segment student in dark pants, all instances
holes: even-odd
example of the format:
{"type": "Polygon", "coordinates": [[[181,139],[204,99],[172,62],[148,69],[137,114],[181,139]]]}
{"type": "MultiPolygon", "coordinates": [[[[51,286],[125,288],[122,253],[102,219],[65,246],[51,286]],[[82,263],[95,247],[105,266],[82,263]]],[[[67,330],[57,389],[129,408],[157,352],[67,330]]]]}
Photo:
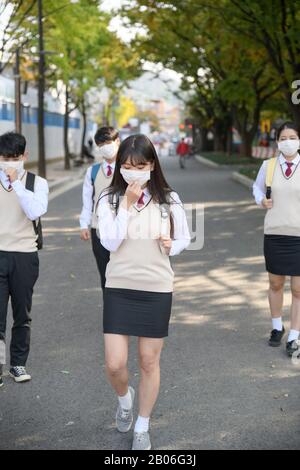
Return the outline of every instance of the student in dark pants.
{"type": "Polygon", "coordinates": [[[9,298],[11,302],[13,315],[13,323],[10,350],[10,374],[16,382],[23,382],[31,379],[25,368],[29,353],[30,345],[30,337],[31,313],[33,289],[39,274],[39,260],[37,251],[40,243],[39,220],[40,216],[46,213],[48,202],[48,185],[46,180],[25,171],[24,164],[28,157],[26,150],[26,140],[22,135],[10,132],[0,136],[0,339],[2,355],[0,369],[0,385],[3,385],[2,375],[5,347],[6,324],[9,298]]]}
{"type": "Polygon", "coordinates": [[[98,152],[95,164],[88,168],[84,181],[82,194],[83,202],[82,211],[80,217],[81,239],[86,241],[91,238],[93,253],[95,257],[100,276],[102,291],[105,286],[105,276],[106,266],[109,260],[110,252],[103,247],[97,234],[97,216],[95,210],[97,201],[101,192],[111,184],[115,167],[115,162],[120,142],[118,131],[111,127],[102,127],[95,133],[95,142],[98,148],[98,152]]]}

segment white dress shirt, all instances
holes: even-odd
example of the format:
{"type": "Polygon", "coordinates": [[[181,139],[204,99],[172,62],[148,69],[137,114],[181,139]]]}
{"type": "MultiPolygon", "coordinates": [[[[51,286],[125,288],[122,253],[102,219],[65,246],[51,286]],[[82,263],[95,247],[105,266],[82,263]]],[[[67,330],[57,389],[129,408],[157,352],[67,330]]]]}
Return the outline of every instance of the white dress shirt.
{"type": "MultiPolygon", "coordinates": [[[[261,166],[257,175],[257,177],[253,185],[253,195],[255,199],[257,205],[261,206],[266,194],[266,186],[265,184],[267,164],[268,160],[265,160],[261,166]]],[[[284,174],[288,167],[286,158],[281,153],[278,158],[279,158],[279,162],[282,167],[282,170],[284,174]]],[[[290,167],[292,172],[290,178],[300,162],[300,155],[298,154],[294,159],[290,161],[294,164],[290,167]]]]}
{"type": "MultiPolygon", "coordinates": [[[[81,229],[87,229],[90,225],[92,220],[93,204],[93,186],[91,180],[91,174],[93,165],[88,168],[86,174],[83,186],[82,195],[83,206],[80,217],[80,225],[81,229]]],[[[108,166],[112,167],[112,172],[114,172],[115,166],[115,161],[109,162],[103,159],[101,163],[105,174],[107,175],[108,171],[108,166]]]]}
{"type": "Polygon", "coordinates": [[[26,216],[32,221],[36,220],[40,217],[47,212],[48,204],[48,194],[49,192],[47,180],[36,175],[35,181],[35,185],[34,192],[27,190],[20,180],[26,177],[26,170],[21,174],[18,179],[11,183],[7,175],[0,169],[0,181],[3,187],[7,190],[9,189],[10,183],[17,196],[21,206],[26,216]]]}
{"type": "MultiPolygon", "coordinates": [[[[103,246],[109,251],[113,252],[117,250],[127,235],[127,228],[130,212],[120,206],[117,215],[114,214],[108,201],[108,196],[102,194],[99,200],[98,209],[98,218],[100,239],[103,246]]],[[[181,200],[176,192],[172,192],[171,197],[175,202],[170,205],[170,210],[172,214],[174,223],[174,237],[169,255],[172,256],[177,255],[185,249],[190,243],[191,238],[184,209],[181,200]]],[[[151,196],[147,188],[143,189],[144,195],[143,201],[145,205],[149,202],[151,196]]],[[[135,205],[137,208],[137,203],[135,205]]]]}

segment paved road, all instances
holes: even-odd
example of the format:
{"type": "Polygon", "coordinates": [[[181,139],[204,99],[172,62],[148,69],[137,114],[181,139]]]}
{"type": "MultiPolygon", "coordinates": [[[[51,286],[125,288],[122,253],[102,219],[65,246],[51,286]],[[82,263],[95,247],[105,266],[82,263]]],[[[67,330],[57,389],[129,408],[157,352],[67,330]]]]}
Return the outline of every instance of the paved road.
{"type": "MultiPolygon", "coordinates": [[[[230,171],[212,169],[190,159],[185,170],[180,171],[176,159],[166,158],[163,163],[169,182],[181,195],[185,202],[205,202],[205,243],[202,251],[187,251],[173,261],[177,275],[171,328],[162,357],[162,383],[160,395],[152,420],[152,439],[156,449],[300,449],[299,382],[300,366],[296,366],[285,356],[284,347],[274,350],[266,345],[270,325],[266,295],[267,281],[262,256],[262,235],[263,211],[255,207],[248,190],[230,180],[230,171]]],[[[0,392],[0,449],[130,449],[131,435],[120,435],[115,431],[113,423],[116,400],[105,378],[103,363],[103,342],[101,332],[101,305],[96,267],[89,245],[79,240],[77,227],[81,201],[80,185],[53,200],[45,222],[46,247],[41,254],[41,275],[35,294],[33,315],[32,348],[28,368],[33,376],[32,382],[18,386],[5,376],[5,385],[0,392]]],[[[138,370],[135,352],[136,340],[131,341],[130,368],[133,386],[137,384],[138,370]]],[[[289,296],[285,308],[287,317],[289,296]]]]}

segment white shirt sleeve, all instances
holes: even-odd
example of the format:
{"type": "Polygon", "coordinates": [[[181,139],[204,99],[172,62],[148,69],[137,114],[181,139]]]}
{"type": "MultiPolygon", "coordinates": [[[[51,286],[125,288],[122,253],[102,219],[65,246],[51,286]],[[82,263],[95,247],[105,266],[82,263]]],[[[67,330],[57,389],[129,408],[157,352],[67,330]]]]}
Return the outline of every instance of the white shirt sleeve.
{"type": "Polygon", "coordinates": [[[174,239],[172,240],[172,244],[169,256],[173,256],[177,255],[183,251],[190,244],[191,238],[187,222],[186,214],[182,203],[177,193],[173,192],[172,191],[171,196],[175,203],[171,203],[170,208],[173,217],[174,227],[174,239]]]}
{"type": "Polygon", "coordinates": [[[130,216],[130,212],[122,207],[119,207],[117,215],[115,213],[112,209],[109,203],[108,195],[102,194],[99,199],[97,211],[98,217],[98,224],[101,244],[110,252],[115,252],[119,247],[125,238],[127,234],[128,221],[130,216]]]}
{"type": "Polygon", "coordinates": [[[262,200],[265,198],[266,190],[265,180],[266,176],[266,165],[267,161],[264,161],[260,168],[255,181],[253,185],[253,195],[255,199],[257,205],[261,206],[262,200]]]}
{"type": "Polygon", "coordinates": [[[92,217],[93,205],[93,186],[91,180],[91,176],[92,166],[87,171],[85,177],[82,190],[82,200],[83,204],[82,209],[80,216],[80,225],[81,229],[86,229],[90,226],[92,217]]]}
{"type": "Polygon", "coordinates": [[[26,216],[32,221],[36,220],[47,212],[48,204],[48,192],[49,194],[48,184],[46,180],[40,177],[36,176],[34,192],[26,189],[19,179],[12,183],[13,190],[14,190],[17,196],[21,206],[26,216]]]}

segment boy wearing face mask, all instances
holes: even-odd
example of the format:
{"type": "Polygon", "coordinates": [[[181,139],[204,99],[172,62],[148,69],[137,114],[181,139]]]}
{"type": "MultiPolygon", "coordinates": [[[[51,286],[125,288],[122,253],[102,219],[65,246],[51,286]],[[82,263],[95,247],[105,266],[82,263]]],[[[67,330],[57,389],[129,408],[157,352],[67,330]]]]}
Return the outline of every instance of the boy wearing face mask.
{"type": "Polygon", "coordinates": [[[101,192],[110,185],[114,173],[116,157],[120,143],[118,131],[111,127],[102,127],[96,133],[94,139],[98,149],[95,164],[88,168],[84,181],[82,194],[83,202],[82,211],[80,217],[81,239],[85,241],[91,239],[93,252],[96,260],[101,282],[102,290],[105,286],[105,276],[106,266],[109,260],[109,251],[103,247],[97,234],[97,217],[95,209],[97,201],[101,192]]]}
{"type": "Polygon", "coordinates": [[[268,161],[264,161],[260,169],[253,187],[253,193],[257,204],[261,206],[267,210],[264,223],[264,251],[266,268],[269,278],[269,299],[272,321],[272,329],[269,341],[270,347],[279,347],[285,332],[282,320],[283,297],[286,276],[291,277],[291,292],[292,296],[291,315],[291,326],[287,337],[286,350],[289,357],[300,357],[300,345],[299,341],[300,327],[300,157],[299,153],[300,143],[298,126],[291,122],[286,122],[278,129],[276,138],[279,152],[279,156],[268,161]]]}
{"type": "MultiPolygon", "coordinates": [[[[1,351],[5,352],[5,344],[6,322],[9,298],[11,298],[13,317],[13,324],[10,348],[10,374],[16,382],[24,382],[31,379],[25,368],[28,357],[30,345],[30,327],[31,321],[30,314],[32,303],[33,288],[38,278],[39,270],[37,225],[37,220],[47,211],[48,199],[48,185],[46,180],[28,173],[24,169],[24,163],[28,157],[26,150],[26,139],[20,134],[12,132],[0,136],[0,335],[1,351]],[[29,184],[30,178],[34,178],[33,185],[29,184]],[[27,189],[29,185],[32,189],[27,189]]],[[[0,364],[0,387],[2,383],[2,364],[0,364]]]]}

